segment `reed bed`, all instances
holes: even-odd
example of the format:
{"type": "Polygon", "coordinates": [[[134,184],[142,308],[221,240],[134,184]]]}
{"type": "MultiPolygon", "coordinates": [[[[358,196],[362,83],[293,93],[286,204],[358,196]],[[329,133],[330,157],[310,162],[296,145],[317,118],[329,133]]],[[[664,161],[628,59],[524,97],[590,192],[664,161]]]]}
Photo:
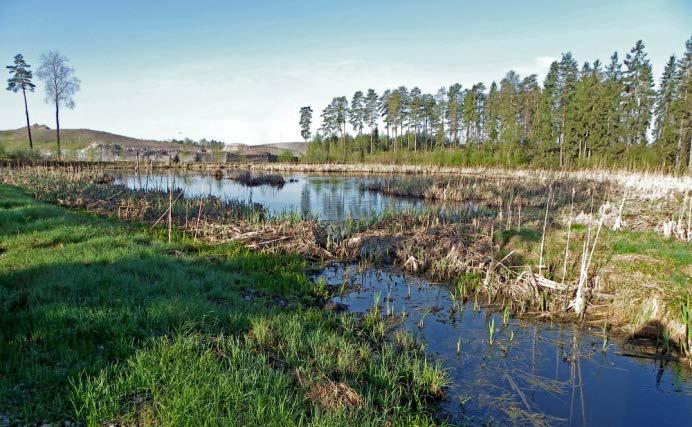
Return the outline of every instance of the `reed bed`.
{"type": "Polygon", "coordinates": [[[224,200],[211,196],[195,200],[184,198],[182,189],[133,190],[121,185],[114,184],[114,177],[102,169],[83,168],[65,169],[49,167],[32,167],[34,168],[5,169],[1,182],[22,187],[29,191],[35,198],[64,206],[84,209],[97,214],[115,217],[119,219],[158,224],[165,224],[164,216],[171,212],[171,220],[181,227],[188,228],[203,218],[220,222],[243,220],[258,222],[264,219],[267,215],[266,209],[260,204],[243,202],[236,200],[224,200]]]}
{"type": "Polygon", "coordinates": [[[602,219],[606,227],[615,230],[646,231],[650,230],[685,241],[692,241],[692,197],[689,191],[681,192],[673,190],[653,198],[651,193],[641,193],[616,183],[585,179],[578,180],[570,178],[554,181],[540,179],[519,180],[513,177],[462,176],[458,177],[383,177],[365,181],[359,185],[362,191],[373,191],[395,196],[417,198],[447,202],[470,202],[498,211],[498,221],[516,222],[520,227],[522,219],[535,219],[543,212],[550,196],[551,209],[557,214],[552,216],[565,225],[571,222],[584,225],[595,225],[602,219]],[[591,209],[595,200],[604,200],[598,213],[594,215],[591,209]]]}
{"type": "Polygon", "coordinates": [[[594,169],[572,170],[520,169],[510,169],[479,167],[455,167],[384,164],[303,164],[281,163],[256,163],[258,164],[237,165],[238,168],[248,168],[255,170],[286,172],[316,173],[363,174],[431,175],[478,175],[495,178],[505,177],[520,180],[542,180],[546,182],[560,181],[565,179],[576,180],[584,180],[608,183],[616,183],[636,191],[637,196],[653,198],[665,197],[672,191],[683,192],[692,189],[692,176],[676,176],[663,174],[656,172],[634,172],[619,170],[598,170],[594,169]]]}
{"type": "Polygon", "coordinates": [[[282,175],[274,174],[265,174],[253,175],[248,171],[244,171],[236,173],[231,171],[228,175],[229,179],[237,182],[243,185],[251,187],[264,185],[268,185],[278,187],[283,187],[286,182],[282,175]]]}
{"type": "Polygon", "coordinates": [[[559,207],[571,203],[571,192],[575,191],[575,201],[580,204],[587,203],[595,195],[605,194],[609,191],[608,185],[600,182],[568,180],[554,181],[509,179],[504,177],[463,176],[454,178],[425,177],[413,179],[408,178],[384,178],[368,181],[361,184],[361,190],[374,191],[397,196],[456,202],[471,201],[501,210],[513,207],[517,210],[519,206],[525,207],[541,207],[545,206],[548,194],[547,188],[551,187],[554,194],[551,202],[559,207]]]}

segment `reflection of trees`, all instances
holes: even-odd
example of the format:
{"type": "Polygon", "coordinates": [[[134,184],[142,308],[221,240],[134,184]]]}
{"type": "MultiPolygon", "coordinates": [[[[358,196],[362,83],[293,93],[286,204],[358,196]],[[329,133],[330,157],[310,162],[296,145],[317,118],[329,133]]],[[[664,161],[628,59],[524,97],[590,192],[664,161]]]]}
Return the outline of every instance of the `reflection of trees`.
{"type": "Polygon", "coordinates": [[[268,186],[263,186],[254,188],[237,185],[227,180],[217,180],[210,175],[186,171],[175,172],[173,182],[169,183],[168,173],[151,173],[147,171],[142,173],[122,174],[119,179],[130,188],[167,191],[170,184],[174,189],[180,188],[185,190],[185,197],[199,197],[205,195],[213,195],[223,198],[230,198],[252,202],[257,199],[271,205],[275,203],[284,203],[304,216],[315,216],[321,219],[340,220],[350,216],[355,219],[361,219],[387,211],[438,211],[448,214],[463,213],[471,208],[464,203],[442,203],[430,200],[407,198],[361,189],[361,183],[367,182],[367,178],[342,177],[322,177],[316,176],[306,177],[301,186],[288,186],[281,189],[268,186]]]}
{"type": "Polygon", "coordinates": [[[311,216],[312,212],[311,199],[310,189],[308,187],[307,182],[301,190],[301,197],[300,204],[301,214],[305,217],[311,216]]]}

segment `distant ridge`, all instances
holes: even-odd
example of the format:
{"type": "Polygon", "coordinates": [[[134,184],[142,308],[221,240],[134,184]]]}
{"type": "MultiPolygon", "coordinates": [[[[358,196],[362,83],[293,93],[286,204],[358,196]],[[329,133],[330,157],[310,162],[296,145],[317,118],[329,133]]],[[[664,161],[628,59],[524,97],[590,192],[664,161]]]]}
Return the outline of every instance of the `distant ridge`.
{"type": "MultiPolygon", "coordinates": [[[[136,138],[103,131],[88,129],[61,129],[60,134],[63,148],[81,150],[94,144],[111,145],[119,145],[124,148],[131,147],[138,147],[156,149],[167,149],[174,148],[179,149],[182,145],[169,142],[136,138]]],[[[304,155],[308,145],[303,142],[283,142],[253,145],[240,143],[227,144],[222,150],[243,155],[262,154],[266,153],[278,155],[287,150],[296,155],[304,155]]],[[[4,145],[9,149],[24,149],[27,145],[27,133],[26,126],[18,129],[8,130],[0,130],[0,144],[4,145]]],[[[55,142],[55,130],[43,124],[35,124],[31,126],[34,143],[38,149],[52,149],[55,142]]],[[[194,146],[188,146],[192,148],[199,148],[194,146]]]]}

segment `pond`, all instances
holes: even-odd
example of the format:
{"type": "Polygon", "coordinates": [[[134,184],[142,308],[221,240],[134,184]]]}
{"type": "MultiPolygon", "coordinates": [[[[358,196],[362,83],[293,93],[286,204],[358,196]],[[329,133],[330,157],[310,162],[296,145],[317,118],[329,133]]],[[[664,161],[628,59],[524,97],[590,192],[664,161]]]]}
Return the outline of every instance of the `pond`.
{"type": "Polygon", "coordinates": [[[470,302],[453,310],[448,287],[394,271],[371,269],[360,271],[354,266],[334,265],[319,274],[328,284],[338,286],[345,284],[344,293],[334,300],[348,306],[349,311],[365,314],[378,301],[384,316],[391,309],[395,325],[392,329],[409,331],[433,358],[442,362],[451,379],[451,386],[442,405],[443,413],[451,422],[477,424],[566,425],[688,425],[692,417],[692,387],[688,372],[679,363],[625,356],[639,353],[621,340],[603,334],[601,330],[585,330],[577,326],[534,321],[522,321],[512,318],[505,322],[502,313],[487,311],[470,302]],[[491,324],[495,326],[491,344],[489,329],[491,324]]]}
{"type": "MultiPolygon", "coordinates": [[[[479,209],[472,203],[463,203],[441,204],[433,201],[413,198],[404,198],[361,189],[361,185],[370,178],[350,176],[334,176],[304,175],[286,176],[287,183],[280,187],[265,185],[249,187],[226,178],[218,179],[208,174],[190,173],[173,174],[173,187],[184,190],[185,197],[192,198],[211,195],[224,199],[235,199],[243,201],[260,203],[272,214],[277,215],[294,212],[324,221],[341,221],[347,219],[365,219],[387,212],[422,212],[432,210],[443,211],[450,214],[479,209]]],[[[116,174],[116,182],[121,183],[132,189],[164,190],[169,187],[169,177],[166,173],[138,174],[130,173],[116,174]]]]}
{"type": "MultiPolygon", "coordinates": [[[[687,425],[692,418],[692,383],[688,369],[677,363],[646,356],[622,340],[603,333],[600,329],[584,330],[578,326],[505,318],[502,313],[482,309],[472,302],[453,308],[448,287],[390,270],[370,269],[360,272],[352,266],[337,265],[322,272],[320,276],[333,285],[347,284],[345,292],[336,300],[347,305],[351,312],[363,313],[372,308],[377,293],[382,307],[388,306],[396,320],[395,329],[409,331],[435,360],[439,360],[449,372],[451,383],[447,397],[441,404],[444,415],[453,423],[546,425],[687,425]],[[492,344],[490,340],[490,325],[494,326],[492,344]]],[[[210,195],[221,198],[261,203],[272,215],[295,212],[325,221],[341,221],[348,218],[363,219],[386,212],[433,211],[450,215],[471,212],[475,215],[495,215],[486,205],[460,201],[442,204],[420,198],[402,197],[364,189],[363,185],[378,177],[301,175],[285,176],[287,183],[280,187],[265,186],[248,187],[227,178],[217,179],[207,174],[180,173],[173,176],[172,188],[183,188],[185,197],[193,198],[210,195]]],[[[168,189],[169,176],[164,172],[139,175],[131,173],[116,175],[117,181],[135,189],[168,189]]],[[[543,212],[542,188],[532,190],[509,184],[496,191],[490,188],[491,195],[522,194],[526,215],[543,212]]],[[[556,206],[574,199],[573,186],[564,184],[560,194],[555,193],[556,206]]],[[[407,182],[427,184],[422,178],[406,177],[407,182]]],[[[594,200],[591,191],[582,191],[583,200],[594,200]]],[[[485,191],[476,181],[467,185],[485,191]]]]}

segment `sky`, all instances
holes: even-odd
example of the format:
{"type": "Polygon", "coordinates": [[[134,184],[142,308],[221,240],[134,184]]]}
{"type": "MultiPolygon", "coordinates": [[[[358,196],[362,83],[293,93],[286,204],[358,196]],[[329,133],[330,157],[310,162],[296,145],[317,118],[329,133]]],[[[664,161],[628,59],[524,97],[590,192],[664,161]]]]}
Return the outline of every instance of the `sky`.
{"type": "MultiPolygon", "coordinates": [[[[639,38],[644,41],[657,80],[669,55],[682,53],[685,41],[692,35],[692,2],[683,0],[656,0],[464,1],[460,0],[398,1],[359,0],[343,1],[158,1],[0,0],[0,59],[10,64],[15,54],[22,53],[35,72],[41,53],[55,49],[68,57],[82,83],[75,109],[61,112],[62,128],[89,128],[142,138],[163,139],[190,137],[250,144],[299,140],[298,109],[308,104],[315,110],[313,132],[319,125],[319,113],[334,95],[351,97],[355,91],[373,88],[378,92],[403,85],[434,93],[439,87],[459,82],[463,87],[500,80],[511,68],[523,76],[536,72],[542,81],[551,61],[570,50],[579,62],[601,59],[605,63],[615,50],[623,57],[639,38]]],[[[2,90],[0,94],[0,130],[25,126],[21,95],[2,90]]],[[[54,110],[44,103],[41,83],[29,98],[31,121],[54,127],[54,110]]]]}

